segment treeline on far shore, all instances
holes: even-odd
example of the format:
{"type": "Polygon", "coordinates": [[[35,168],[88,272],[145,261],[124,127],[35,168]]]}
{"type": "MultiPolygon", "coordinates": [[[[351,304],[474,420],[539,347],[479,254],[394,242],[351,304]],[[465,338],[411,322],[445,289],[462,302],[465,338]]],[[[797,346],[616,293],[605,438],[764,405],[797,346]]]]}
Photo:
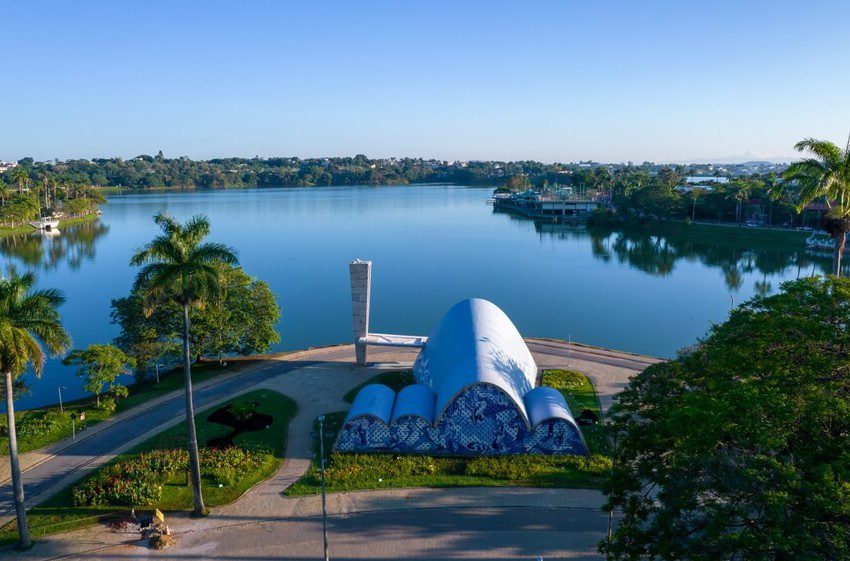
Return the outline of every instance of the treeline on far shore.
{"type": "MultiPolygon", "coordinates": [[[[207,160],[193,160],[187,157],[165,158],[160,151],[156,156],[140,155],[133,158],[102,158],[39,162],[26,157],[16,162],[18,167],[27,170],[35,183],[48,175],[96,186],[127,189],[296,186],[310,186],[447,182],[468,185],[503,185],[513,176],[526,176],[534,184],[544,181],[559,185],[580,184],[597,181],[598,169],[610,175],[624,170],[643,171],[654,175],[667,166],[648,162],[640,164],[603,164],[592,162],[566,163],[545,163],[534,161],[452,161],[418,158],[369,158],[365,156],[302,159],[294,157],[250,158],[219,158],[207,160]]],[[[682,174],[717,174],[748,175],[756,171],[775,168],[774,164],[752,163],[716,167],[708,165],[672,166],[682,174]]],[[[7,184],[13,184],[12,169],[0,174],[0,179],[7,184]]]]}

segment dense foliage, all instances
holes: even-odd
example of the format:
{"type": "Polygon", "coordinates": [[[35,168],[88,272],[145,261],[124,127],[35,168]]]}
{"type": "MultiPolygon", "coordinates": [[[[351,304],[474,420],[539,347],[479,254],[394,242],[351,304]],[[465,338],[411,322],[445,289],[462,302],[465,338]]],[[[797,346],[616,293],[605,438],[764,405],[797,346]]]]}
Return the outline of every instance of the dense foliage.
{"type": "MultiPolygon", "coordinates": [[[[180,479],[185,483],[185,473],[189,467],[188,451],[180,449],[169,449],[140,454],[129,460],[117,462],[101,469],[73,489],[73,501],[76,506],[143,506],[156,505],[162,496],[162,486],[180,479]]],[[[270,453],[262,450],[248,450],[233,446],[225,448],[205,448],[200,451],[201,472],[203,477],[215,485],[232,486],[241,478],[255,471],[266,462],[270,453]]]]}
{"type": "MultiPolygon", "coordinates": [[[[265,351],[281,339],[275,328],[281,313],[273,293],[266,283],[251,277],[238,267],[226,267],[222,274],[222,293],[219,301],[192,307],[189,312],[191,325],[190,342],[194,358],[252,354],[265,351]]],[[[113,300],[111,318],[122,330],[114,342],[126,353],[135,359],[139,368],[143,369],[155,363],[172,364],[180,361],[182,325],[182,316],[177,302],[165,302],[152,310],[146,309],[144,294],[135,289],[129,296],[113,300]]]]}
{"type": "Polygon", "coordinates": [[[7,227],[19,226],[42,215],[56,214],[65,218],[71,218],[85,216],[96,212],[105,199],[102,193],[93,188],[86,177],[77,177],[66,175],[44,167],[36,169],[31,164],[17,166],[0,175],[0,225],[7,227]]]}
{"type": "Polygon", "coordinates": [[[803,279],[783,284],[780,294],[756,297],[732,312],[728,321],[715,327],[689,355],[651,367],[635,377],[619,398],[612,416],[616,447],[613,474],[607,487],[610,507],[622,510],[623,516],[611,543],[610,554],[614,559],[765,560],[850,559],[850,281],[833,277],[803,279]]]}
{"type": "Polygon", "coordinates": [[[822,201],[827,208],[823,218],[823,227],[833,238],[835,248],[833,274],[840,277],[842,256],[845,248],[847,234],[850,230],[850,141],[844,150],[832,142],[813,139],[809,138],[799,142],[794,146],[798,151],[806,153],[808,157],[789,166],[785,173],[785,177],[800,187],[800,198],[799,207],[814,201],[822,201]]]}
{"type": "MultiPolygon", "coordinates": [[[[63,423],[69,423],[68,416],[58,411],[45,411],[37,414],[30,414],[22,416],[16,423],[16,430],[18,439],[24,441],[46,435],[56,430],[63,423]]],[[[8,436],[8,429],[5,423],[0,423],[0,435],[5,437],[8,436]]]]}
{"type": "MultiPolygon", "coordinates": [[[[613,170],[641,170],[656,174],[663,166],[647,162],[642,164],[544,163],[533,161],[451,161],[417,158],[369,158],[365,156],[302,159],[294,157],[250,158],[219,158],[203,161],[192,160],[185,157],[167,158],[160,153],[154,156],[140,155],[131,159],[102,158],[47,162],[36,162],[30,158],[21,159],[18,166],[28,170],[35,184],[48,174],[64,180],[89,185],[146,189],[150,188],[304,186],[437,182],[452,182],[463,184],[503,185],[509,181],[515,181],[517,186],[528,184],[569,184],[571,175],[577,175],[579,184],[595,188],[613,170]]],[[[741,164],[724,166],[725,172],[736,175],[748,175],[769,166],[741,164]]],[[[681,166],[682,173],[709,174],[713,168],[706,166],[681,166]]],[[[8,185],[14,184],[13,169],[0,175],[8,185]]]]}

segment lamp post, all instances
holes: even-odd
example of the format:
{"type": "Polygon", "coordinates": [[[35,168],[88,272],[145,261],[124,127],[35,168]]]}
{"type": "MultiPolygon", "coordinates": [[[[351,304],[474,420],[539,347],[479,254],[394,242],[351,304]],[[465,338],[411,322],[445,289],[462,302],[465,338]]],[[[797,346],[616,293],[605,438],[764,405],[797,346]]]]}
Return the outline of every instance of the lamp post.
{"type": "Polygon", "coordinates": [[[58,392],[60,409],[60,413],[64,413],[63,402],[62,395],[62,391],[60,391],[64,388],[60,384],[58,387],[58,392]]]}
{"type": "Polygon", "coordinates": [[[159,368],[161,365],[160,363],[156,363],[155,366],[156,382],[158,385],[160,381],[159,374],[159,368]]]}
{"type": "Polygon", "coordinates": [[[317,419],[319,426],[319,456],[321,480],[322,509],[323,527],[323,544],[324,560],[329,561],[328,547],[327,524],[326,497],[325,469],[324,454],[323,423],[326,415],[319,415],[317,419]]]}

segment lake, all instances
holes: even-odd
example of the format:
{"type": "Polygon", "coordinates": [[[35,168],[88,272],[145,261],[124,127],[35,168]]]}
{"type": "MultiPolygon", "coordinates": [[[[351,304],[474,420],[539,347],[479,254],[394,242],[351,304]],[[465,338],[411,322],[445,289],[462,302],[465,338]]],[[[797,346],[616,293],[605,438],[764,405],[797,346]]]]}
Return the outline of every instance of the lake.
{"type": "MultiPolygon", "coordinates": [[[[247,273],[269,282],[283,309],[280,351],[351,341],[352,335],[347,263],[354,258],[373,259],[372,328],[382,333],[427,334],[444,312],[459,299],[475,296],[491,300],[507,312],[523,335],[560,338],[668,358],[703,335],[712,323],[724,320],[731,306],[759,292],[775,291],[783,280],[830,270],[829,257],[809,257],[802,249],[774,243],[692,239],[679,235],[652,235],[638,231],[543,225],[494,211],[487,203],[493,189],[443,185],[416,185],[162,192],[111,196],[98,221],[73,227],[53,236],[34,234],[0,240],[3,262],[37,270],[40,286],[62,288],[69,299],[60,311],[77,347],[111,340],[117,332],[109,317],[111,299],[128,294],[135,271],[129,266],[130,255],[158,232],[151,216],[163,208],[182,220],[200,212],[212,219],[212,239],[234,246],[247,273]]],[[[39,381],[28,375],[31,392],[18,401],[21,409],[56,402],[59,384],[66,400],[85,395],[73,370],[52,358],[39,381]]]]}

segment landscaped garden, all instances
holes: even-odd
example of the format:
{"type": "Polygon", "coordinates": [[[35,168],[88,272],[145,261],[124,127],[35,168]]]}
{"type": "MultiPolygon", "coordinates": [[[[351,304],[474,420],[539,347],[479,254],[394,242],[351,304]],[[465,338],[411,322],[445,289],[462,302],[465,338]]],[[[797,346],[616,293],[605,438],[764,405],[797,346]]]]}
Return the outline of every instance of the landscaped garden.
{"type": "MultiPolygon", "coordinates": [[[[192,490],[188,483],[188,462],[186,426],[184,422],[155,436],[116,458],[80,482],[63,490],[28,512],[30,531],[36,536],[82,527],[127,511],[131,507],[167,510],[192,508],[192,490]]],[[[203,493],[208,506],[219,506],[236,500],[251,487],[275,473],[284,456],[288,424],[297,412],[296,402],[272,390],[257,390],[238,397],[213,410],[195,415],[200,451],[203,493]]],[[[13,542],[16,536],[15,522],[0,529],[0,543],[13,542]]]]}
{"type": "MultiPolygon", "coordinates": [[[[324,448],[327,455],[326,484],[329,492],[385,488],[481,486],[518,486],[584,488],[599,488],[611,467],[611,460],[601,424],[581,425],[581,429],[592,454],[587,457],[575,456],[521,455],[478,457],[450,457],[388,453],[358,454],[331,452],[333,442],[347,415],[343,412],[327,413],[324,424],[325,441],[324,448]]],[[[564,370],[549,370],[544,372],[542,383],[558,389],[565,397],[575,418],[587,409],[599,418],[600,412],[599,403],[591,382],[580,372],[564,370]]],[[[320,475],[317,461],[308,474],[285,491],[289,495],[304,495],[320,492],[320,475]]],[[[378,375],[366,383],[383,383],[397,390],[414,381],[410,372],[386,372],[378,375]]],[[[358,388],[347,396],[353,398],[358,388]]]]}

